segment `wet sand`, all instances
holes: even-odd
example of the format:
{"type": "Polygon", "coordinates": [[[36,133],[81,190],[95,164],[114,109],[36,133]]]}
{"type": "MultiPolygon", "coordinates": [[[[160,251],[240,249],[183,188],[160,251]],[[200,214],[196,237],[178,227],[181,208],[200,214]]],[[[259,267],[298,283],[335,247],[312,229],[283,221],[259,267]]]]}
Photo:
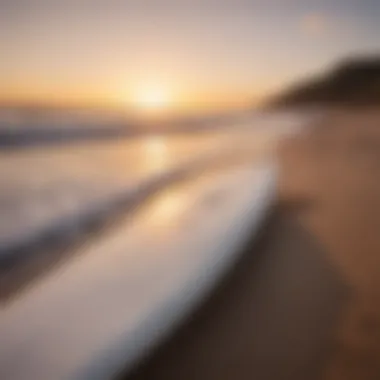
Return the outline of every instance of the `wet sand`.
{"type": "Polygon", "coordinates": [[[279,148],[281,164],[280,193],[278,203],[259,239],[255,238],[246,248],[239,263],[211,298],[174,336],[128,376],[121,377],[129,380],[214,379],[222,380],[249,379],[271,380],[294,379],[361,380],[380,379],[380,126],[380,112],[369,109],[357,111],[334,111],[309,132],[288,141],[279,148]]]}

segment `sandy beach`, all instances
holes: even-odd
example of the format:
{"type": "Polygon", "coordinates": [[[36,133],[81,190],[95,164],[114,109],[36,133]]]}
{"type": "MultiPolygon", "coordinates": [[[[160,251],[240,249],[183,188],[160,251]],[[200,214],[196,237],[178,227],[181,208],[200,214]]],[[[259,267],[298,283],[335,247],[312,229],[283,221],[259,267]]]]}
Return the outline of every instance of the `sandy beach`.
{"type": "Polygon", "coordinates": [[[305,196],[314,202],[304,224],[325,249],[326,258],[349,289],[348,299],[342,306],[333,332],[334,350],[329,360],[323,378],[334,380],[347,379],[380,379],[380,238],[379,234],[380,218],[380,175],[380,112],[369,109],[354,112],[337,111],[332,113],[328,120],[317,127],[311,135],[289,144],[286,148],[287,163],[283,178],[283,196],[285,200],[291,193],[294,198],[305,196]]]}
{"type": "Polygon", "coordinates": [[[278,203],[259,239],[254,238],[245,250],[240,262],[211,298],[169,341],[130,375],[121,377],[129,380],[212,379],[224,380],[247,379],[279,380],[286,379],[366,380],[380,378],[380,174],[380,111],[372,109],[333,110],[310,131],[288,141],[279,148],[281,167],[280,192],[278,203]]]}

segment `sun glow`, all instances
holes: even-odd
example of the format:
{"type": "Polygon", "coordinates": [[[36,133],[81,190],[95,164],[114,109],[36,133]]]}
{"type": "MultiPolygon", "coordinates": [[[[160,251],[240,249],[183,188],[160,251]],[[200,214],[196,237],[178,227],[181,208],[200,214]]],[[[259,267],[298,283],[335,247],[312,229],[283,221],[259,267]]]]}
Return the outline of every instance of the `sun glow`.
{"type": "Polygon", "coordinates": [[[169,91],[163,87],[157,86],[147,86],[138,89],[133,96],[133,101],[138,109],[142,111],[156,112],[163,111],[170,108],[172,101],[172,97],[169,91]]]}

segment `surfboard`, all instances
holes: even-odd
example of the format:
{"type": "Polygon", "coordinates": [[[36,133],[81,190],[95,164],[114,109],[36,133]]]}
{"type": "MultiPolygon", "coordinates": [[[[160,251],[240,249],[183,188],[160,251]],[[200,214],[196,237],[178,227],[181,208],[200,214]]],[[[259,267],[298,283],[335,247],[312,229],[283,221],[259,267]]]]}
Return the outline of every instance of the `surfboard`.
{"type": "Polygon", "coordinates": [[[141,207],[133,217],[127,217],[103,236],[92,240],[81,248],[81,253],[40,280],[10,303],[3,305],[0,314],[0,378],[4,380],[75,379],[107,379],[122,370],[130,369],[168,337],[212,291],[239,256],[243,245],[258,232],[276,197],[276,165],[271,161],[214,171],[165,187],[141,207]]]}

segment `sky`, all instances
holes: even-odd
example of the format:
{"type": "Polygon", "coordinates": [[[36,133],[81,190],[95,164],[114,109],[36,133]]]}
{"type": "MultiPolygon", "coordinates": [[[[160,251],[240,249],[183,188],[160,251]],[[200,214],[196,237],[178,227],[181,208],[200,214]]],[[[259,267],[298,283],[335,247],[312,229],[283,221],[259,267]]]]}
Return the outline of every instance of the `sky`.
{"type": "Polygon", "coordinates": [[[165,104],[174,110],[239,107],[258,102],[287,85],[320,71],[342,58],[359,54],[372,54],[380,51],[380,0],[374,0],[181,0],[74,0],[0,0],[0,100],[20,102],[73,103],[94,103],[133,107],[143,103],[165,104]]]}

